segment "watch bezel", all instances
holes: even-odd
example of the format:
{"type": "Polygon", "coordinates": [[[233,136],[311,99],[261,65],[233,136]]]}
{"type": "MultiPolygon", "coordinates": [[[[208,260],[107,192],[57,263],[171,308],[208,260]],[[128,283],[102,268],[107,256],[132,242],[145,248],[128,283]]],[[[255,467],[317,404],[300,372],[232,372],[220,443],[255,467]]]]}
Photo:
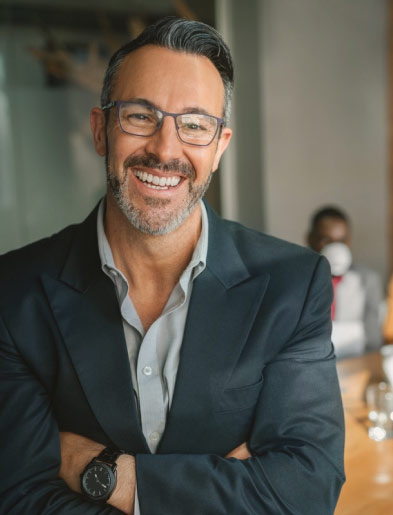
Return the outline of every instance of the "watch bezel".
{"type": "Polygon", "coordinates": [[[84,495],[86,495],[90,500],[95,501],[105,501],[109,499],[115,488],[117,483],[116,464],[112,465],[112,466],[104,462],[100,461],[95,458],[88,464],[81,475],[81,489],[84,495]],[[86,484],[87,476],[91,469],[97,466],[99,466],[105,469],[108,473],[110,480],[109,486],[106,492],[102,495],[92,495],[89,490],[86,484]]]}

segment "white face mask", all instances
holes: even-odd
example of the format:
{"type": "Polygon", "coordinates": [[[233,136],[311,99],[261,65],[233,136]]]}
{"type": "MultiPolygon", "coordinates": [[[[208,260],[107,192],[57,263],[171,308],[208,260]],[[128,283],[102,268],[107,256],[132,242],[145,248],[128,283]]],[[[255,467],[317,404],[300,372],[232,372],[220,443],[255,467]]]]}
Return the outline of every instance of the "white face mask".
{"type": "Polygon", "coordinates": [[[327,245],[321,250],[321,254],[326,257],[329,262],[331,269],[332,276],[341,276],[345,274],[351,266],[352,262],[352,255],[350,250],[348,246],[343,243],[337,242],[335,243],[331,243],[327,245]]]}

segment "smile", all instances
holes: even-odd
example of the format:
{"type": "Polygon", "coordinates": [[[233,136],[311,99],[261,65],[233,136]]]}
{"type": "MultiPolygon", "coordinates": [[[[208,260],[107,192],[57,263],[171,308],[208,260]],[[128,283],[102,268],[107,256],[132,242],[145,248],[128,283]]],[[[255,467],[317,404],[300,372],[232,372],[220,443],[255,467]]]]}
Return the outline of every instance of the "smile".
{"type": "Polygon", "coordinates": [[[148,187],[155,189],[166,190],[170,188],[170,187],[174,187],[178,185],[181,180],[181,176],[160,177],[155,175],[149,174],[146,172],[137,170],[133,172],[136,177],[148,187]]]}

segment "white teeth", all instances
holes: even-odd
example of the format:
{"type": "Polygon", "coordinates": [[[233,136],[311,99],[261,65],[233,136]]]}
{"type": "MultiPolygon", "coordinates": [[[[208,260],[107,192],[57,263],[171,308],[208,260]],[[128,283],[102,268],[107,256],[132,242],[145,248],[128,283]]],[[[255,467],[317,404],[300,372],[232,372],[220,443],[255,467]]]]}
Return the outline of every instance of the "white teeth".
{"type": "Polygon", "coordinates": [[[147,183],[146,186],[152,189],[161,190],[167,190],[168,188],[167,186],[161,187],[163,186],[157,186],[153,184],[147,183]]]}
{"type": "Polygon", "coordinates": [[[161,177],[150,174],[138,170],[133,173],[138,177],[138,178],[148,186],[154,189],[168,189],[168,185],[169,186],[173,187],[178,185],[182,177],[177,176],[167,177],[163,176],[161,177]]]}

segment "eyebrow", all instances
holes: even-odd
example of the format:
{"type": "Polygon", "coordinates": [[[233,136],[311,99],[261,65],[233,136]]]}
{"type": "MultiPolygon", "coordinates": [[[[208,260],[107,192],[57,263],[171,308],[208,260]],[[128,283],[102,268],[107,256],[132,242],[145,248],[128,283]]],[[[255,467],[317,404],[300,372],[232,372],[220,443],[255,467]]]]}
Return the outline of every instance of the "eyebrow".
{"type": "MultiPolygon", "coordinates": [[[[175,113],[178,114],[201,114],[209,116],[215,116],[210,113],[204,109],[199,107],[193,106],[189,107],[187,107],[180,113],[175,113]]],[[[144,98],[132,98],[125,101],[126,102],[138,103],[143,105],[149,108],[161,110],[160,108],[153,103],[148,100],[144,98]]]]}

